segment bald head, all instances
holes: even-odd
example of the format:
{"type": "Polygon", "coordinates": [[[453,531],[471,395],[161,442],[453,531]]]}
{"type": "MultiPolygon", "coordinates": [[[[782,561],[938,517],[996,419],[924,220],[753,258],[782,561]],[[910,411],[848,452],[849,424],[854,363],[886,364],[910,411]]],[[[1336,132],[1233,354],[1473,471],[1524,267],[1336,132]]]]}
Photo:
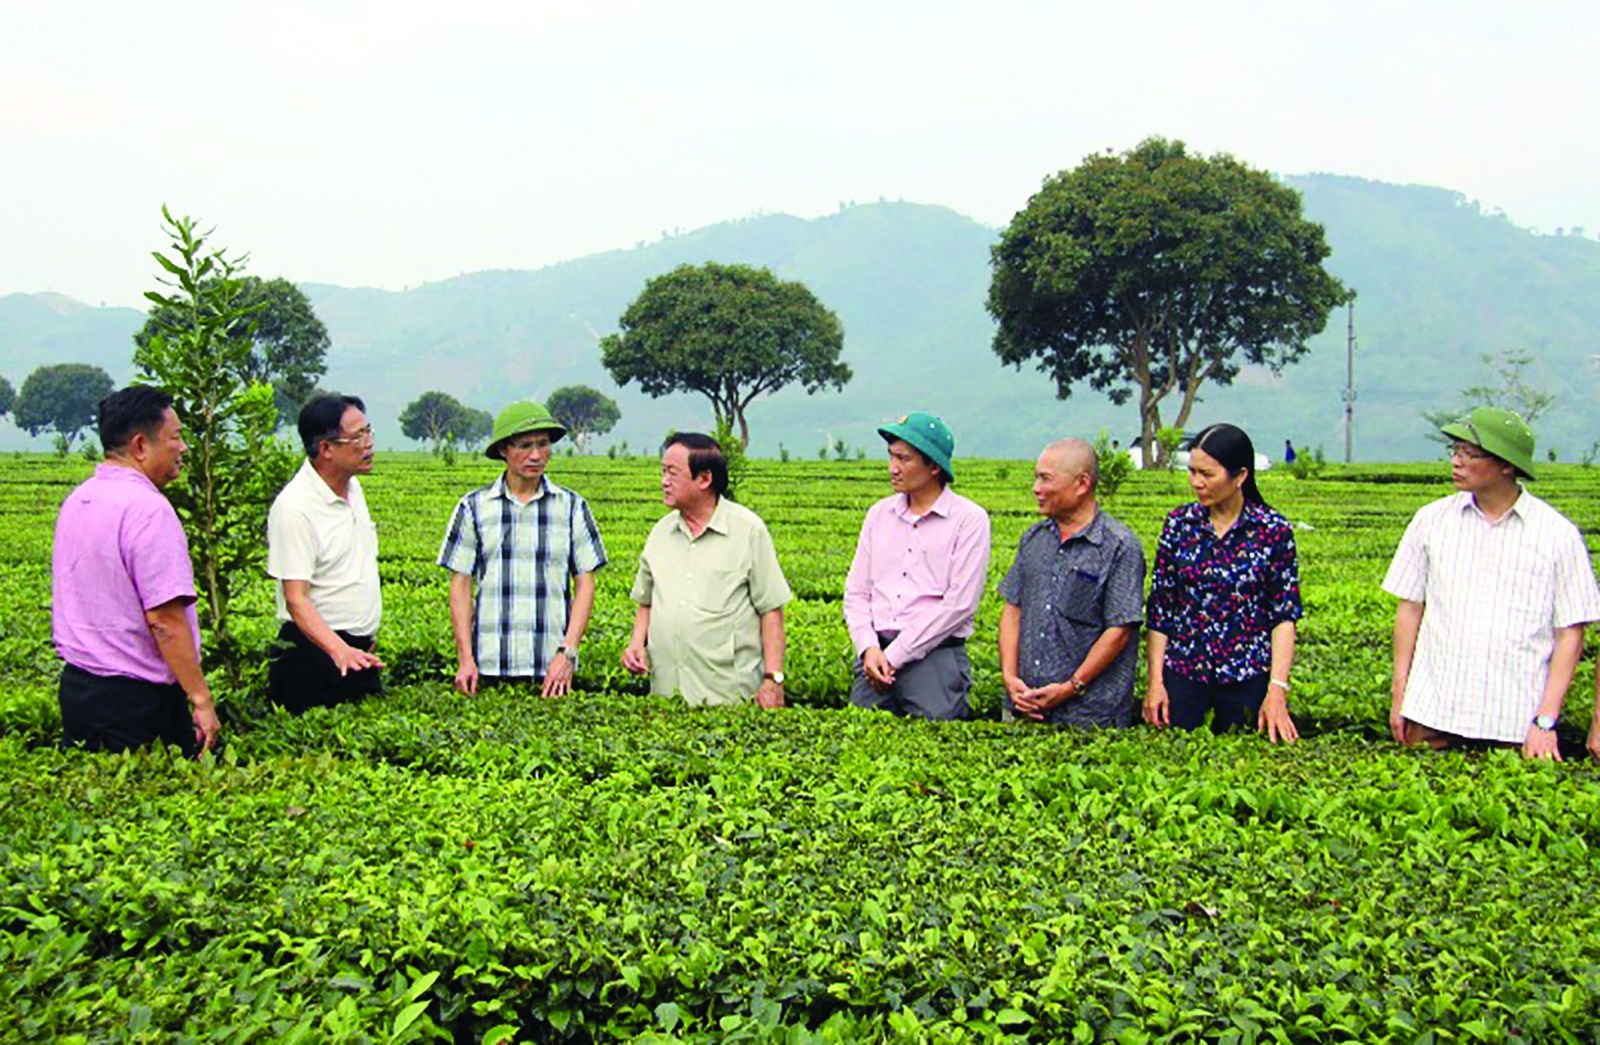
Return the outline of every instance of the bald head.
{"type": "Polygon", "coordinates": [[[1064,477],[1082,473],[1088,475],[1090,492],[1094,491],[1098,483],[1098,459],[1092,445],[1083,439],[1066,438],[1054,441],[1046,446],[1040,455],[1040,464],[1048,467],[1052,472],[1064,477]]]}

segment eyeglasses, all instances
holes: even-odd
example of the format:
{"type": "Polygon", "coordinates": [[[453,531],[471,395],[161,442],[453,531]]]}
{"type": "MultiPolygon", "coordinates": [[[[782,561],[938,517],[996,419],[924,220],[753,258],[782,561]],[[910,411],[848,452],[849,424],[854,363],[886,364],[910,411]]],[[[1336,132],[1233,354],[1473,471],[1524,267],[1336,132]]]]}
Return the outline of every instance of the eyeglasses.
{"type": "Polygon", "coordinates": [[[374,439],[373,427],[369,424],[353,434],[327,439],[331,443],[341,445],[349,445],[370,444],[374,439]]]}

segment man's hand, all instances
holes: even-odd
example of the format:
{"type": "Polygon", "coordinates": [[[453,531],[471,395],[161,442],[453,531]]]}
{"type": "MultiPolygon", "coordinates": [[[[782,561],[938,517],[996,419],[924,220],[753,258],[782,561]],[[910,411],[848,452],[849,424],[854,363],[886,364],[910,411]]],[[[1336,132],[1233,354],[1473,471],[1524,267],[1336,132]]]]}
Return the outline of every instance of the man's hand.
{"type": "Polygon", "coordinates": [[[376,655],[353,647],[341,641],[330,657],[342,678],[350,672],[385,667],[382,662],[376,655]]]}
{"type": "Polygon", "coordinates": [[[1024,695],[1029,691],[1029,687],[1020,677],[1013,675],[1002,675],[1006,693],[1012,704],[1014,709],[1020,713],[1027,714],[1023,709],[1024,695]]]}
{"type": "Polygon", "coordinates": [[[480,677],[478,666],[473,658],[468,657],[461,659],[454,680],[455,689],[465,695],[475,695],[479,685],[480,677]]]}
{"type": "MultiPolygon", "coordinates": [[[[1522,756],[1526,759],[1535,759],[1563,761],[1559,751],[1556,730],[1545,730],[1534,725],[1530,727],[1521,749],[1522,756]]],[[[1590,736],[1592,745],[1594,734],[1592,726],[1590,736]]]]}
{"type": "Polygon", "coordinates": [[[756,694],[755,700],[759,707],[770,709],[785,707],[785,697],[783,687],[771,679],[764,679],[756,694]]]}
{"type": "Polygon", "coordinates": [[[1143,717],[1145,722],[1157,728],[1165,728],[1170,725],[1170,700],[1163,683],[1154,683],[1149,686],[1143,705],[1143,717]]]}
{"type": "Polygon", "coordinates": [[[1402,712],[1404,693],[1404,684],[1397,680],[1392,687],[1392,700],[1389,721],[1392,737],[1401,745],[1407,745],[1407,734],[1405,722],[1402,712]]]}
{"type": "Polygon", "coordinates": [[[1270,742],[1295,743],[1298,739],[1298,731],[1287,709],[1287,698],[1273,687],[1269,687],[1269,692],[1262,702],[1258,715],[1258,732],[1266,732],[1270,742]]]}
{"type": "Polygon", "coordinates": [[[565,652],[559,652],[552,659],[546,671],[540,695],[546,698],[561,697],[569,692],[575,668],[572,661],[565,652]]]}
{"type": "Polygon", "coordinates": [[[633,674],[640,675],[649,673],[650,669],[649,659],[645,644],[643,641],[632,643],[625,648],[621,656],[621,662],[625,669],[633,674]]]}
{"type": "Polygon", "coordinates": [[[191,717],[194,725],[196,742],[200,744],[202,752],[214,747],[220,734],[220,723],[212,700],[208,695],[203,697],[190,697],[191,717]]]}
{"type": "Polygon", "coordinates": [[[1024,715],[1037,720],[1043,720],[1047,712],[1069,699],[1074,694],[1074,687],[1068,683],[1052,683],[1043,686],[1025,689],[1020,696],[1012,695],[1013,703],[1024,715]]]}
{"type": "Polygon", "coordinates": [[[895,670],[880,647],[874,646],[864,651],[862,655],[863,670],[869,681],[880,692],[888,689],[894,685],[895,677],[895,670]]]}

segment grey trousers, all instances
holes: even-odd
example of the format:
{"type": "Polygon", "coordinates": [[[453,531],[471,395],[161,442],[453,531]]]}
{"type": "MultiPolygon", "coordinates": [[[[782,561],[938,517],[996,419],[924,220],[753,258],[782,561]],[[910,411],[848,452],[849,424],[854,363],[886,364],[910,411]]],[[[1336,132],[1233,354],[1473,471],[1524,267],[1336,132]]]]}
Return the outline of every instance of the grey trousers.
{"type": "Polygon", "coordinates": [[[966,719],[969,714],[968,695],[971,687],[972,675],[965,645],[934,649],[920,660],[903,665],[896,673],[896,682],[889,690],[880,692],[865,675],[858,656],[849,700],[854,706],[881,709],[902,715],[912,715],[932,720],[966,719]]]}

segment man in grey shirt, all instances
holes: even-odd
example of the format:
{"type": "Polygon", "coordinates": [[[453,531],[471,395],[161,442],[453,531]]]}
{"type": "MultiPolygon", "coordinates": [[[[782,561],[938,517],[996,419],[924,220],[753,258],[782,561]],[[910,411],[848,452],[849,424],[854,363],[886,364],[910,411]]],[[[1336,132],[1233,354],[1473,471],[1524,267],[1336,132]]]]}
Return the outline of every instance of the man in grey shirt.
{"type": "Polygon", "coordinates": [[[1095,727],[1132,725],[1136,718],[1133,691],[1137,659],[1137,634],[1141,624],[1145,560],[1140,542],[1126,526],[1099,509],[1095,495],[1099,469],[1093,447],[1080,439],[1062,439],[1047,446],[1037,459],[1033,492],[1043,519],[1023,533],[1015,561],[998,589],[1005,602],[999,628],[1001,668],[1005,685],[1004,714],[1008,720],[1018,715],[1053,723],[1095,727]]]}

